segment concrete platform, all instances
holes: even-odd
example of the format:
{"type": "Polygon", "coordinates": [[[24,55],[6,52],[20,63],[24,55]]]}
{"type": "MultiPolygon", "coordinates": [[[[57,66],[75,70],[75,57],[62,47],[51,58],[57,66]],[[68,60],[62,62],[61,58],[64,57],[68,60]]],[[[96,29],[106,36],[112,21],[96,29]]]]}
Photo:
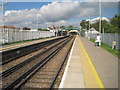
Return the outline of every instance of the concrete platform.
{"type": "Polygon", "coordinates": [[[118,58],[114,56],[100,47],[96,47],[95,48],[94,43],[90,42],[88,39],[77,36],[75,40],[71,51],[70,54],[65,71],[63,75],[62,81],[61,82],[59,88],[118,88],[118,58]]]}
{"type": "Polygon", "coordinates": [[[82,65],[80,61],[80,52],[78,48],[79,48],[79,44],[77,43],[78,39],[77,37],[75,40],[72,48],[71,51],[68,61],[64,74],[62,80],[61,84],[59,88],[85,88],[84,77],[82,67],[82,65]]]}
{"type": "Polygon", "coordinates": [[[45,38],[39,40],[31,41],[20,43],[8,45],[4,45],[0,47],[0,51],[5,51],[13,49],[20,47],[29,45],[34,44],[40,42],[49,40],[61,37],[63,36],[61,36],[57,37],[45,38]]]}

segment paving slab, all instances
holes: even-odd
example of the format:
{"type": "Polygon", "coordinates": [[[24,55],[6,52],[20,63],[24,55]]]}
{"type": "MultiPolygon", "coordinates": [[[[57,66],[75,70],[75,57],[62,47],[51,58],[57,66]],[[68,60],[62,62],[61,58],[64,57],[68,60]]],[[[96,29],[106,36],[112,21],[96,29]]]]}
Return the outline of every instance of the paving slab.
{"type": "Polygon", "coordinates": [[[60,89],[61,87],[64,88],[85,88],[84,77],[82,67],[82,65],[80,61],[80,57],[79,53],[80,55],[79,48],[78,50],[79,45],[77,41],[77,37],[72,48],[68,63],[69,63],[68,67],[66,68],[69,68],[65,71],[68,71],[65,73],[67,73],[65,78],[63,79],[62,80],[63,84],[61,84],[60,89]]]}
{"type": "Polygon", "coordinates": [[[77,36],[71,51],[70,54],[66,68],[60,85],[59,88],[118,88],[118,58],[114,56],[102,48],[100,47],[95,47],[94,43],[93,43],[86,38],[85,38],[78,36],[77,36]]]}
{"type": "Polygon", "coordinates": [[[112,54],[100,47],[95,47],[94,43],[90,41],[86,38],[80,37],[82,44],[83,42],[84,47],[90,58],[100,78],[104,86],[104,88],[118,88],[118,58],[112,55],[112,54]]]}

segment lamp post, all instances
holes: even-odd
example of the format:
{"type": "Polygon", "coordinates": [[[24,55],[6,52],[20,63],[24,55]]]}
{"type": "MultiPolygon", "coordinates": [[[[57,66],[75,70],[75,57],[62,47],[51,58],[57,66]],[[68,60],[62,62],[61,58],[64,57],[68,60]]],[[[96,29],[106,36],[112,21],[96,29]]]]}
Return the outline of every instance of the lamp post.
{"type": "Polygon", "coordinates": [[[90,15],[89,17],[89,31],[90,29],[90,15]]]}
{"type": "Polygon", "coordinates": [[[89,17],[89,30],[90,34],[89,39],[91,38],[91,34],[90,25],[90,15],[89,17]]]}
{"type": "MultiPolygon", "coordinates": [[[[101,13],[102,13],[102,10],[101,10],[102,9],[101,0],[99,0],[99,15],[100,15],[100,17],[99,17],[99,32],[101,37],[101,29],[103,29],[101,28],[101,16],[103,15],[101,13]]],[[[101,45],[101,42],[98,44],[101,45]]],[[[101,38],[102,38],[102,37],[101,38]]]]}
{"type": "Polygon", "coordinates": [[[101,35],[101,0],[99,0],[99,17],[100,15],[99,20],[99,32],[101,35]]]}
{"type": "Polygon", "coordinates": [[[39,27],[39,19],[41,15],[39,14],[37,14],[37,30],[39,27]]]}
{"type": "Polygon", "coordinates": [[[2,35],[3,44],[6,42],[3,40],[5,37],[4,36],[5,32],[4,34],[5,30],[5,26],[4,21],[4,13],[5,9],[4,11],[4,5],[9,3],[7,2],[2,2],[0,6],[2,7],[2,16],[3,24],[3,28],[2,32],[3,34],[2,35]]]}

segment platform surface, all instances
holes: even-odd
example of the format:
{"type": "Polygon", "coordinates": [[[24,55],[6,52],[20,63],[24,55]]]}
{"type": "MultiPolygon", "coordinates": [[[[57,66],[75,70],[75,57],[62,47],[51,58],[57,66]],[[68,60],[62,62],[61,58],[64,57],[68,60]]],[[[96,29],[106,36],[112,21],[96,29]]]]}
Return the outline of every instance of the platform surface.
{"type": "Polygon", "coordinates": [[[39,40],[29,41],[21,43],[19,43],[8,45],[4,45],[0,47],[0,51],[5,51],[13,49],[20,47],[21,47],[33,44],[38,43],[40,42],[49,40],[61,37],[63,36],[58,36],[58,37],[44,38],[39,40]]]}
{"type": "Polygon", "coordinates": [[[59,88],[118,88],[118,58],[114,56],[100,47],[95,47],[94,44],[87,39],[79,36],[77,36],[72,48],[67,64],[65,71],[63,75],[62,81],[61,82],[59,88]]]}

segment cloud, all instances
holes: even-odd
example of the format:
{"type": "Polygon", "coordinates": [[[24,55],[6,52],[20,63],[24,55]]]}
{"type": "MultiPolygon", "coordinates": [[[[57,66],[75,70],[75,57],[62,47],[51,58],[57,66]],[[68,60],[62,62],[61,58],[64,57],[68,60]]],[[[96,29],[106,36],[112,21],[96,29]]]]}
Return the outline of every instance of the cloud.
{"type": "Polygon", "coordinates": [[[62,26],[67,26],[72,25],[78,27],[80,27],[79,22],[69,22],[63,20],[59,21],[54,23],[55,22],[51,22],[41,25],[41,28],[43,25],[43,28],[45,24],[46,25],[50,26],[50,27],[54,25],[55,26],[57,27],[62,26]]]}
{"type": "Polygon", "coordinates": [[[11,10],[13,11],[6,11],[5,14],[5,19],[6,23],[17,23],[31,20],[35,20],[36,17],[35,17],[37,14],[38,10],[36,9],[30,9],[32,10],[24,9],[26,10],[21,10],[15,11],[11,10]]]}
{"type": "Polygon", "coordinates": [[[27,26],[30,27],[35,28],[37,23],[37,18],[39,21],[39,23],[41,27],[48,27],[48,26],[53,24],[62,25],[75,24],[72,22],[66,22],[71,19],[77,18],[79,19],[81,17],[88,17],[89,15],[92,16],[99,16],[98,7],[98,3],[95,2],[91,3],[83,3],[76,1],[74,2],[52,2],[52,3],[47,5],[43,5],[40,9],[30,9],[20,10],[16,10],[6,11],[5,14],[5,23],[11,25],[13,25],[21,27],[27,26]],[[38,19],[37,14],[41,15],[40,16],[38,19]]]}
{"type": "Polygon", "coordinates": [[[80,6],[80,3],[78,2],[63,2],[65,3],[51,2],[53,3],[44,6],[40,9],[40,13],[43,17],[44,15],[44,18],[48,21],[52,21],[65,20],[76,17],[79,13],[80,9],[79,10],[80,6]]]}

